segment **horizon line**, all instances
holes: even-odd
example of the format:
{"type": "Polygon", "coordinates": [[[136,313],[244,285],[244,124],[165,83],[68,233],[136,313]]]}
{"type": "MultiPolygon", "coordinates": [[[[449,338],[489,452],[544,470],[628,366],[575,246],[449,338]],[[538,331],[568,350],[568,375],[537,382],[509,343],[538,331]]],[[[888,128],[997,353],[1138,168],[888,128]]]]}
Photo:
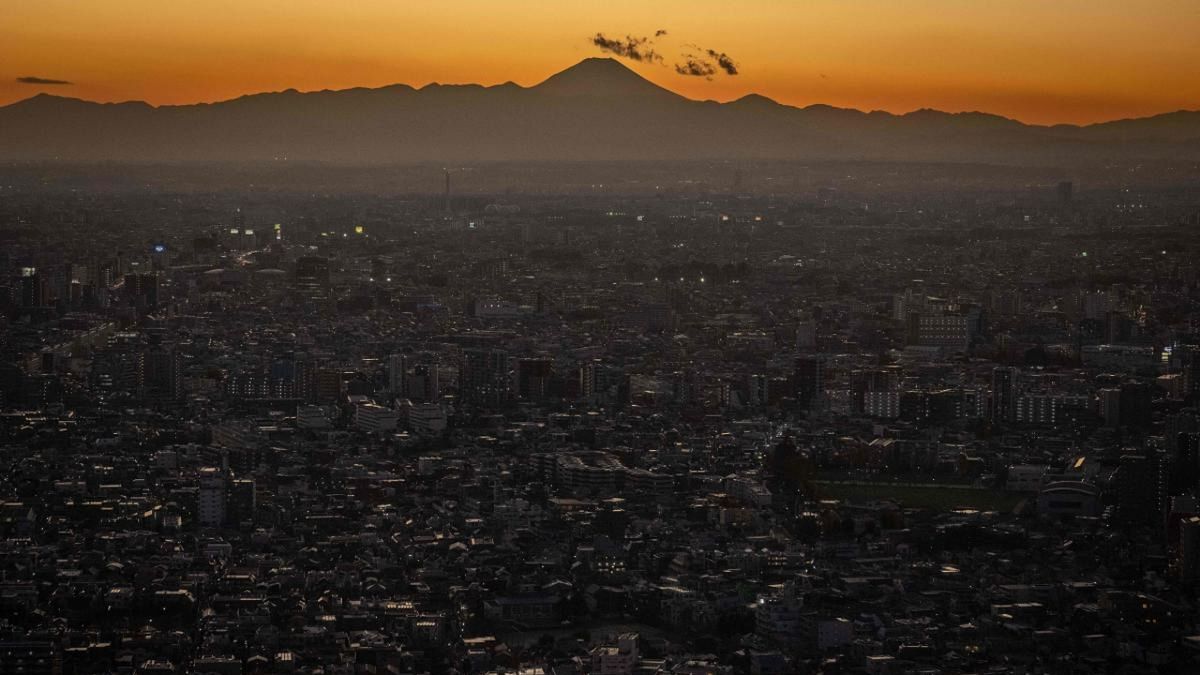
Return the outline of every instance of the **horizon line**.
{"type": "Polygon", "coordinates": [[[614,57],[592,56],[585,58],[551,74],[534,84],[523,85],[510,80],[493,84],[474,82],[455,83],[432,81],[419,85],[402,82],[394,82],[377,86],[362,85],[345,87],[301,90],[294,87],[249,92],[230,97],[181,103],[152,103],[144,99],[101,101],[46,91],[40,91],[30,96],[0,105],[1,110],[42,98],[49,98],[75,101],[102,106],[143,105],[153,109],[176,108],[224,104],[247,98],[291,93],[303,95],[326,93],[338,93],[361,90],[374,91],[403,87],[419,92],[434,87],[475,87],[483,89],[492,89],[511,86],[526,91],[535,89],[559,75],[588,62],[611,62],[642,81],[689,102],[727,105],[751,98],[759,98],[778,106],[800,111],[816,108],[823,108],[869,115],[887,115],[895,117],[904,117],[918,113],[930,112],[948,115],[974,115],[987,116],[1017,123],[1027,127],[1052,129],[1061,127],[1084,128],[1129,121],[1147,120],[1170,115],[1191,113],[1200,115],[1200,107],[1169,110],[1138,116],[1128,116],[1083,123],[1069,122],[1037,123],[979,109],[949,110],[925,106],[899,112],[881,108],[867,109],[822,103],[798,105],[783,102],[761,93],[751,92],[725,100],[692,98],[650,80],[614,57]]]}

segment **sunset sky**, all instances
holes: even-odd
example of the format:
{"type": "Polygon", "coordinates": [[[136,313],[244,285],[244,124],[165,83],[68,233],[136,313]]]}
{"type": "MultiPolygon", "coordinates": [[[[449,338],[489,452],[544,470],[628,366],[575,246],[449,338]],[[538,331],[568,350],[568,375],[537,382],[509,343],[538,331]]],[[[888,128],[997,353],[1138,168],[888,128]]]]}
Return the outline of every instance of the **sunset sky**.
{"type": "Polygon", "coordinates": [[[248,93],[294,88],[304,90],[392,84],[537,82],[585,57],[604,54],[591,40],[598,32],[610,38],[650,36],[662,62],[624,62],[654,82],[692,98],[730,100],[754,91],[792,105],[822,104],[903,112],[927,106],[950,111],[982,110],[1037,123],[1089,122],[1200,107],[1200,0],[748,0],[730,1],[514,0],[341,0],[3,0],[0,4],[0,105],[44,92],[102,101],[141,99],[156,104],[223,100],[248,93]],[[709,50],[729,55],[737,65],[737,76],[718,70],[710,78],[678,75],[673,66],[709,50]],[[62,80],[72,84],[43,84],[40,80],[62,80]]]}

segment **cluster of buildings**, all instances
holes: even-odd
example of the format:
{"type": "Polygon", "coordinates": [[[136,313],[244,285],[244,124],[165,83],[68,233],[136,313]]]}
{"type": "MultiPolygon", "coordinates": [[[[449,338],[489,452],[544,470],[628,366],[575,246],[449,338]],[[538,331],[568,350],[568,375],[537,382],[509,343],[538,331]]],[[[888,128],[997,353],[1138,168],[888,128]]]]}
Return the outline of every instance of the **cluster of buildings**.
{"type": "Polygon", "coordinates": [[[986,196],[875,191],[843,180],[815,198],[734,191],[408,199],[352,194],[334,198],[270,193],[28,197],[0,203],[0,217],[19,226],[0,252],[0,673],[519,673],[523,675],[1189,672],[1200,667],[1200,284],[1195,206],[1171,192],[1131,196],[1127,190],[986,196]]]}

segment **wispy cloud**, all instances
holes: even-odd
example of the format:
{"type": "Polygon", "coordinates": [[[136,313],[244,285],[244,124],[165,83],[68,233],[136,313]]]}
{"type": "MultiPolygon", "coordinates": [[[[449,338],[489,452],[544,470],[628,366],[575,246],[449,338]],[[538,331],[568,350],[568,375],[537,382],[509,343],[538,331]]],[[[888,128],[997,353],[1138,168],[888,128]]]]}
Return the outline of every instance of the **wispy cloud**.
{"type": "MultiPolygon", "coordinates": [[[[725,52],[688,43],[684,46],[686,50],[673,65],[675,72],[681,75],[691,77],[702,77],[711,81],[716,74],[735,76],[739,74],[739,67],[735,60],[725,52]]],[[[635,61],[665,64],[663,56],[656,48],[656,40],[668,35],[667,29],[658,29],[650,36],[641,36],[627,35],[623,38],[610,37],[599,31],[588,39],[596,47],[604,52],[635,61]]]]}
{"type": "Polygon", "coordinates": [[[676,63],[673,68],[678,74],[686,76],[704,77],[710,81],[717,70],[711,62],[704,60],[691,57],[687,57],[683,63],[676,63]]]}
{"type": "Polygon", "coordinates": [[[734,76],[738,74],[738,67],[735,61],[727,54],[713,49],[703,48],[695,44],[689,43],[685,47],[693,51],[685,52],[681,57],[683,61],[674,65],[674,70],[681,75],[695,77],[703,77],[708,80],[712,80],[714,75],[721,72],[729,76],[734,76]]]}
{"type": "Polygon", "coordinates": [[[738,69],[736,64],[733,59],[723,52],[718,52],[712,49],[707,49],[706,52],[708,56],[716,61],[718,67],[728,75],[733,76],[738,74],[738,69]]]}
{"type": "Polygon", "coordinates": [[[636,37],[627,35],[624,39],[610,38],[601,33],[596,33],[591,39],[592,44],[604,51],[621,57],[640,62],[662,62],[662,57],[653,49],[651,37],[636,37]]]}
{"type": "Polygon", "coordinates": [[[16,82],[23,84],[38,85],[69,85],[73,84],[71,81],[33,76],[22,76],[16,78],[16,82]]]}

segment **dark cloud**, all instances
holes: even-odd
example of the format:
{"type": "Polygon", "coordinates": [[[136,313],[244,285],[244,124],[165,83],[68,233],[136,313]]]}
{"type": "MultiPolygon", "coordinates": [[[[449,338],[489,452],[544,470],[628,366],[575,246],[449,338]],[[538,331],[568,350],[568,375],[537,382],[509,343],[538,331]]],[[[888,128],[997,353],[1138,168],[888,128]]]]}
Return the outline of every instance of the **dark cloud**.
{"type": "Polygon", "coordinates": [[[627,36],[623,39],[615,39],[607,37],[601,33],[597,33],[591,39],[592,44],[604,51],[622,57],[641,62],[662,62],[662,57],[652,47],[651,39],[647,37],[639,37],[627,36]]]}
{"type": "Polygon", "coordinates": [[[716,61],[718,67],[728,75],[733,76],[738,74],[737,64],[727,54],[711,49],[706,50],[707,55],[716,61]]]}
{"type": "Polygon", "coordinates": [[[655,32],[654,37],[660,37],[668,35],[668,31],[664,29],[660,29],[655,32]]]}
{"type": "Polygon", "coordinates": [[[716,71],[716,67],[711,62],[701,59],[688,56],[682,64],[678,63],[673,66],[675,70],[679,75],[702,77],[711,80],[716,71]]]}
{"type": "Polygon", "coordinates": [[[32,76],[23,76],[15,78],[17,82],[22,84],[41,85],[70,85],[74,83],[64,80],[55,79],[32,76]]]}

